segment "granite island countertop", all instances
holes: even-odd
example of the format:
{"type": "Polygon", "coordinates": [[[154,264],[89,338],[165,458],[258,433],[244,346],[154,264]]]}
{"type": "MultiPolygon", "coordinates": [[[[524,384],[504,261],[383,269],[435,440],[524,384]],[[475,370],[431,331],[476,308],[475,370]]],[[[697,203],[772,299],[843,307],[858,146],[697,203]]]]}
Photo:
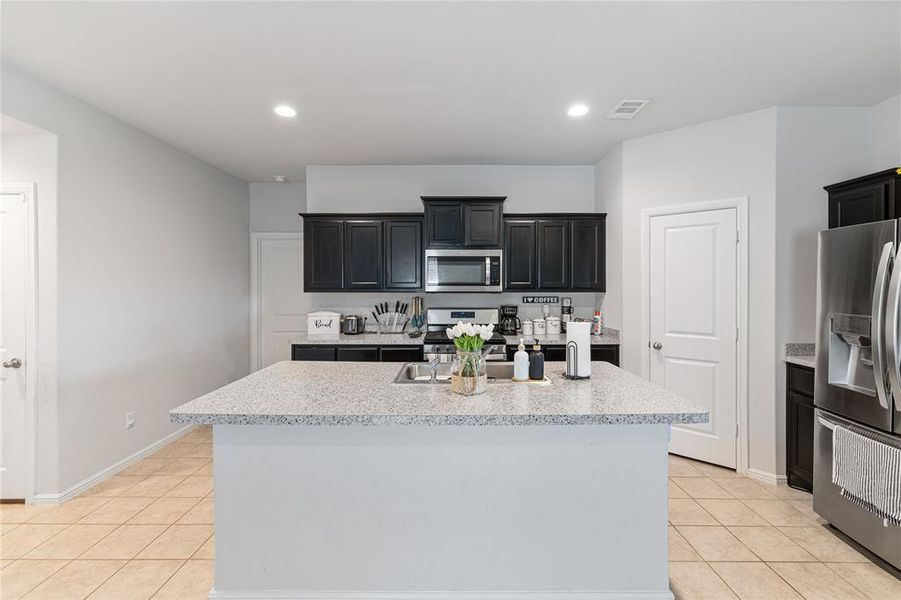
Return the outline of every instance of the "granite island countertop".
{"type": "Polygon", "coordinates": [[[170,420],[179,423],[226,425],[422,425],[441,426],[651,424],[708,422],[708,412],[702,407],[606,362],[592,362],[592,378],[573,382],[562,378],[565,363],[551,362],[546,364],[546,372],[552,383],[544,385],[492,381],[487,392],[476,396],[461,396],[451,392],[449,384],[396,384],[392,382],[402,365],[398,363],[359,362],[300,362],[284,361],[263,369],[170,411],[170,420]]]}

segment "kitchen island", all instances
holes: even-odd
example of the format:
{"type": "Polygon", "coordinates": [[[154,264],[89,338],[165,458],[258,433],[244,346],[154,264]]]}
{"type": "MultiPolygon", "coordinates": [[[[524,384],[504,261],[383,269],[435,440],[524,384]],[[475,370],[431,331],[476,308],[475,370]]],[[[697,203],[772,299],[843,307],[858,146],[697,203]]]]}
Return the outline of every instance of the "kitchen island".
{"type": "Polygon", "coordinates": [[[394,384],[397,363],[280,362],[171,411],[173,422],[213,424],[216,504],[216,575],[211,598],[387,599],[533,599],[670,598],[667,573],[667,451],[669,424],[707,422],[705,409],[607,363],[593,363],[591,380],[565,381],[562,363],[547,363],[548,384],[491,383],[487,393],[469,398],[453,394],[447,384],[394,384]]]}

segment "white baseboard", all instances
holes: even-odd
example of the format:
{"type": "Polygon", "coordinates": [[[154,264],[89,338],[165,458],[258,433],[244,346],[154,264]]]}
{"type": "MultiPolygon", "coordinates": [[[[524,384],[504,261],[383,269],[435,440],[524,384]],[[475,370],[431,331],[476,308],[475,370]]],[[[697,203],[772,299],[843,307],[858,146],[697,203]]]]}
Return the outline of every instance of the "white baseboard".
{"type": "Polygon", "coordinates": [[[785,485],[787,482],[787,477],[784,475],[779,475],[752,468],[747,469],[747,476],[767,484],[774,485],[785,485]]]}
{"type": "Polygon", "coordinates": [[[131,455],[111,465],[63,491],[55,494],[35,494],[32,504],[39,505],[57,505],[74,497],[128,466],[140,460],[153,453],[162,447],[183,436],[196,427],[195,425],[187,425],[131,455]]]}
{"type": "Polygon", "coordinates": [[[209,600],[673,600],[673,594],[669,591],[562,591],[558,592],[548,591],[522,592],[505,591],[453,592],[431,591],[414,592],[358,591],[299,591],[277,590],[246,590],[226,591],[213,589],[208,596],[209,600]]]}

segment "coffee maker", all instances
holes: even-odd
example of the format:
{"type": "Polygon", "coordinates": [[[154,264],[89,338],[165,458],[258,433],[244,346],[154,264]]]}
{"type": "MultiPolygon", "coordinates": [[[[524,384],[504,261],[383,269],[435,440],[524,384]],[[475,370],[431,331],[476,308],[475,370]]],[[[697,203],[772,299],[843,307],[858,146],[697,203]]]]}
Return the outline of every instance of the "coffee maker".
{"type": "Polygon", "coordinates": [[[503,335],[515,335],[517,330],[521,328],[521,320],[516,316],[518,311],[518,306],[514,305],[502,305],[499,309],[499,332],[503,335]]]}

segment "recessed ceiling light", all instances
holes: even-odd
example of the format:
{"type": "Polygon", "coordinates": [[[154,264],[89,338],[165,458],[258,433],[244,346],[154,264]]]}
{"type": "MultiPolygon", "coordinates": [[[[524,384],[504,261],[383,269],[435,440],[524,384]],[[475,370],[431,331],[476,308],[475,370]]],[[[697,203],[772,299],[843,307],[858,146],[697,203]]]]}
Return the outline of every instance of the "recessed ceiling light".
{"type": "Polygon", "coordinates": [[[579,103],[573,105],[568,108],[567,113],[570,117],[580,117],[585,115],[589,112],[589,108],[587,105],[579,103]]]}
{"type": "Polygon", "coordinates": [[[287,177],[283,175],[275,175],[273,178],[276,183],[287,183],[287,177]]]}
{"type": "Polygon", "coordinates": [[[277,105],[274,109],[273,109],[276,115],[286,118],[291,118],[296,117],[297,113],[296,109],[288,105],[277,105]]]}

